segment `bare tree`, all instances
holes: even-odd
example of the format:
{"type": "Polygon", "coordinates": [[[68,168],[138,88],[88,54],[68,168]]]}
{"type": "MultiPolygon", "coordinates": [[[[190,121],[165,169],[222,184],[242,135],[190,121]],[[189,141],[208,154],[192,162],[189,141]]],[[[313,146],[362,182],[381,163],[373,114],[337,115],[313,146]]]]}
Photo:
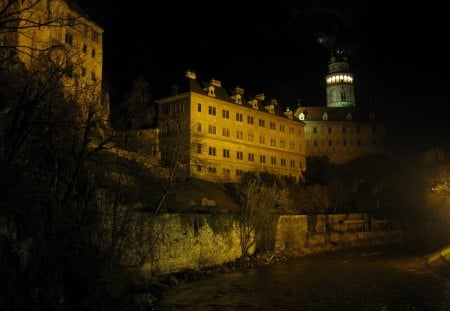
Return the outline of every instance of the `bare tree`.
{"type": "Polygon", "coordinates": [[[239,199],[241,207],[239,216],[241,249],[243,257],[249,255],[252,248],[256,246],[257,234],[259,230],[273,221],[274,217],[282,211],[287,209],[289,205],[289,191],[286,189],[278,189],[275,184],[270,186],[263,184],[259,178],[253,177],[254,178],[244,179],[242,186],[238,192],[239,199]]]}

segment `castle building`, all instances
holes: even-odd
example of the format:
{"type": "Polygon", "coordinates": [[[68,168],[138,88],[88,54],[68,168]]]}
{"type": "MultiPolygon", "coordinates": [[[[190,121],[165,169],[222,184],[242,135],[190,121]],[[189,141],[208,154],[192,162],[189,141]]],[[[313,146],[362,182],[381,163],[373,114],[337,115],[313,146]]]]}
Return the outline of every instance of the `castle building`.
{"type": "Polygon", "coordinates": [[[0,0],[0,20],[4,26],[0,30],[0,48],[2,55],[9,59],[15,59],[24,65],[30,72],[49,71],[50,65],[58,68],[58,73],[63,72],[61,79],[64,85],[66,95],[75,97],[78,102],[88,102],[101,101],[103,53],[103,29],[91,19],[74,3],[68,0],[26,0],[18,1],[0,0]]]}
{"type": "Polygon", "coordinates": [[[244,172],[266,172],[280,176],[290,177],[298,181],[302,180],[302,173],[306,167],[306,163],[304,123],[294,116],[292,110],[281,111],[276,100],[266,100],[264,94],[259,94],[248,100],[244,99],[244,89],[237,87],[231,92],[227,91],[218,80],[212,79],[207,83],[197,80],[195,72],[187,71],[185,78],[186,88],[174,87],[171,96],[157,100],[158,108],[158,124],[160,131],[160,146],[162,159],[173,165],[183,167],[188,175],[210,181],[221,182],[239,182],[244,172]]]}
{"type": "Polygon", "coordinates": [[[306,124],[305,129],[306,153],[308,157],[328,157],[329,161],[338,164],[342,164],[364,155],[383,152],[384,127],[382,122],[378,121],[377,116],[371,107],[356,107],[355,103],[354,80],[353,76],[349,69],[349,63],[342,47],[335,47],[331,55],[328,66],[329,74],[325,77],[327,107],[309,107],[299,106],[294,113],[295,117],[302,121],[306,124]]]}

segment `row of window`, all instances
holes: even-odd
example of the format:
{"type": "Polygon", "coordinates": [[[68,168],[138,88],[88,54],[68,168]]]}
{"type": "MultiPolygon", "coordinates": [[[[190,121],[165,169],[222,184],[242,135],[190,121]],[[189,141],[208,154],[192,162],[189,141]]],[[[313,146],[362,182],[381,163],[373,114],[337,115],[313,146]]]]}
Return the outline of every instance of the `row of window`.
{"type": "MultiPolygon", "coordinates": [[[[345,146],[349,145],[348,144],[346,139],[343,139],[342,141],[342,145],[345,146]]],[[[358,146],[362,146],[362,141],[358,139],[356,142],[357,147],[358,146]]],[[[316,147],[318,146],[318,141],[316,140],[313,141],[313,146],[316,147]]],[[[333,140],[328,140],[328,146],[333,146],[333,140]]],[[[372,145],[376,146],[377,144],[376,140],[374,139],[371,140],[372,144],[372,145]]],[[[339,145],[339,140],[335,140],[335,145],[339,145]]],[[[311,145],[310,144],[310,142],[308,139],[307,141],[307,146],[311,145]]],[[[324,141],[322,139],[321,143],[322,147],[324,145],[324,141]]]]}
{"type": "MultiPolygon", "coordinates": [[[[66,64],[65,70],[65,74],[69,77],[73,77],[74,75],[74,67],[73,65],[69,60],[66,64]]],[[[85,67],[81,67],[81,71],[80,74],[83,78],[84,77],[87,75],[85,67]]],[[[95,82],[97,79],[95,72],[96,71],[91,71],[91,80],[95,82]]]]}
{"type": "MultiPolygon", "coordinates": [[[[69,45],[73,47],[74,37],[71,33],[67,32],[66,31],[64,42],[69,45]]],[[[87,54],[88,48],[89,47],[85,44],[83,44],[82,49],[83,54],[87,54]]],[[[91,50],[91,57],[94,58],[96,57],[96,51],[93,47],[91,50]]]]}
{"type": "MultiPolygon", "coordinates": [[[[217,129],[215,125],[208,125],[208,134],[213,134],[213,135],[217,134],[217,129]]],[[[228,128],[222,128],[222,136],[226,137],[230,137],[231,135],[231,130],[228,128]]],[[[240,140],[244,140],[244,132],[237,129],[236,134],[236,139],[240,140]]],[[[247,140],[250,142],[254,142],[254,134],[252,131],[248,131],[247,136],[247,140]]],[[[280,139],[279,142],[279,147],[284,149],[287,148],[286,141],[287,140],[280,139]]],[[[277,147],[277,139],[275,138],[270,138],[270,146],[275,147],[277,147]]],[[[260,134],[259,139],[259,143],[261,144],[265,144],[265,136],[260,134]]],[[[291,141],[289,141],[289,149],[291,150],[295,150],[295,142],[291,141]]],[[[200,122],[197,125],[197,131],[200,132],[202,131],[202,127],[200,122]]]]}
{"type": "MultiPolygon", "coordinates": [[[[359,133],[361,132],[361,128],[358,124],[355,128],[357,133],[359,133]]],[[[341,129],[342,134],[347,132],[347,128],[348,127],[344,126],[341,129]]],[[[318,129],[317,127],[313,127],[313,133],[316,134],[318,133],[318,129]]],[[[372,126],[372,132],[375,133],[377,132],[377,130],[376,126],[372,126]]],[[[327,129],[327,133],[332,133],[332,127],[328,127],[327,129]]]]}
{"type": "MultiPolygon", "coordinates": [[[[286,166],[289,164],[290,168],[295,168],[296,162],[295,160],[289,160],[289,163],[285,158],[280,158],[280,166],[286,166]]],[[[216,147],[208,146],[208,156],[218,156],[216,147]]],[[[222,158],[231,158],[231,153],[229,149],[222,149],[222,158]]],[[[267,164],[270,158],[270,165],[277,165],[277,157],[273,156],[267,156],[267,164]]],[[[244,151],[236,151],[236,160],[244,160],[244,151]]],[[[247,160],[250,162],[255,162],[255,153],[247,153],[247,160]]],[[[259,163],[266,164],[266,155],[259,155],[259,163]]],[[[197,150],[198,153],[202,153],[202,145],[198,143],[197,150]]],[[[302,167],[301,162],[299,167],[302,167]]]]}
{"type": "MultiPolygon", "coordinates": [[[[208,106],[208,114],[214,116],[216,116],[217,112],[216,107],[212,106],[208,106]]],[[[244,122],[244,117],[242,113],[237,112],[235,116],[235,120],[238,122],[244,122]]],[[[222,118],[229,119],[230,119],[230,111],[225,109],[222,109],[222,118]]],[[[254,124],[254,120],[255,121],[253,116],[247,116],[247,123],[250,124],[254,124]]],[[[265,127],[265,123],[266,123],[264,119],[258,119],[258,125],[261,127],[265,127]]],[[[269,124],[270,129],[275,130],[276,130],[276,126],[275,122],[270,121],[269,124]]],[[[280,132],[285,132],[285,125],[280,124],[279,127],[280,132]]],[[[202,112],[202,104],[198,102],[197,110],[198,112],[202,112]]],[[[289,126],[288,131],[289,129],[289,134],[294,134],[294,128],[289,126]]],[[[301,130],[299,130],[299,135],[301,135],[301,130]]]]}
{"type": "MultiPolygon", "coordinates": [[[[69,16],[67,19],[67,26],[72,27],[70,28],[75,28],[75,22],[76,18],[69,16]]],[[[91,40],[95,42],[98,42],[99,40],[99,33],[96,33],[98,32],[92,30],[91,33],[91,40]]],[[[90,29],[88,25],[83,25],[83,35],[84,37],[88,37],[89,33],[89,29],[90,29]]]]}

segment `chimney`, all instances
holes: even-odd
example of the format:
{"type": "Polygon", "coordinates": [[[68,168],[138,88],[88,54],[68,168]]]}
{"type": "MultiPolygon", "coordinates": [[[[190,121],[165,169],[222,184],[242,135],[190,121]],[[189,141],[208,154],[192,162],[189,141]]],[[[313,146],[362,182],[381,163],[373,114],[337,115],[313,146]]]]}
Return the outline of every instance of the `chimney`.
{"type": "Polygon", "coordinates": [[[240,95],[244,94],[244,89],[237,86],[236,86],[234,90],[234,93],[237,94],[242,94],[240,95]]]}
{"type": "Polygon", "coordinates": [[[217,87],[221,87],[221,81],[213,79],[210,80],[210,85],[216,86],[217,87]]]}
{"type": "Polygon", "coordinates": [[[265,96],[264,93],[260,93],[262,94],[257,94],[256,93],[255,98],[260,101],[264,101],[265,100],[265,96]]]}

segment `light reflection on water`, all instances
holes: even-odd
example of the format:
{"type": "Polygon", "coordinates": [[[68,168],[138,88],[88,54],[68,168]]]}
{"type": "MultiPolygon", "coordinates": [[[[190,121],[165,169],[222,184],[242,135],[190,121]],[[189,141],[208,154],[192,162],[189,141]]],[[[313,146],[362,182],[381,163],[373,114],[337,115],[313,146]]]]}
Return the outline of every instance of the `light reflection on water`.
{"type": "Polygon", "coordinates": [[[428,270],[425,262],[426,258],[423,254],[418,255],[385,248],[368,250],[353,250],[310,256],[286,262],[243,271],[226,273],[213,278],[179,285],[166,292],[158,310],[450,310],[450,282],[428,270]]]}

